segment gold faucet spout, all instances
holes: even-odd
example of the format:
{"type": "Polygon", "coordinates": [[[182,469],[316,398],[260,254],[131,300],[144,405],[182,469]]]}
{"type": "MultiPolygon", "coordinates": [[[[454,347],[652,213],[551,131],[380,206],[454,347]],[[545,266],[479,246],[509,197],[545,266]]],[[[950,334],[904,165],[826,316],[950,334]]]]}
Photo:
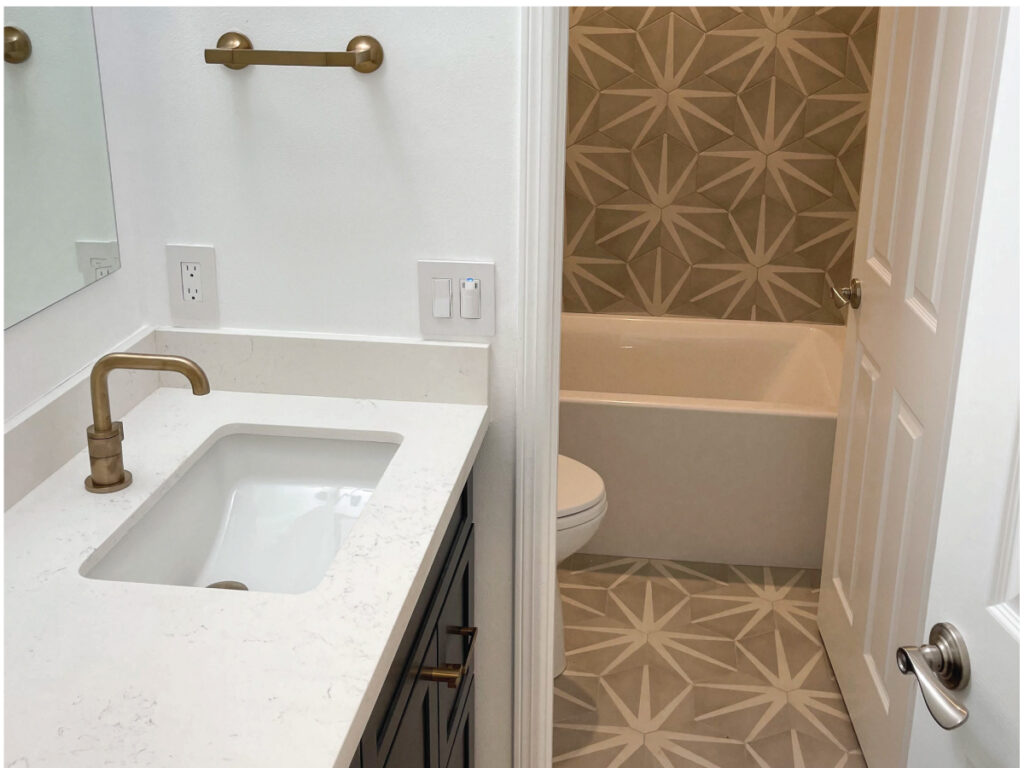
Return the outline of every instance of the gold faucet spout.
{"type": "Polygon", "coordinates": [[[198,364],[187,358],[178,356],[135,353],[111,353],[100,358],[94,366],[90,377],[92,409],[94,422],[87,430],[88,445],[92,472],[85,482],[88,491],[103,493],[119,490],[131,484],[131,473],[124,470],[121,443],[123,439],[123,428],[121,422],[112,422],[111,415],[108,380],[109,373],[116,369],[171,371],[180,373],[188,379],[194,395],[205,395],[211,391],[207,375],[198,364]]]}

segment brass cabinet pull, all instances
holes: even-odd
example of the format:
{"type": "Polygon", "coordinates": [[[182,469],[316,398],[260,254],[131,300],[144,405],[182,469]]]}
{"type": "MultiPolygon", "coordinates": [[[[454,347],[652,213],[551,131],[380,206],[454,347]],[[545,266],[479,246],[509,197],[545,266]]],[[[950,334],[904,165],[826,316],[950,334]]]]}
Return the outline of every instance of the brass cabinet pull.
{"type": "Polygon", "coordinates": [[[448,627],[448,633],[459,635],[470,638],[469,646],[464,664],[446,664],[442,667],[426,667],[421,669],[419,676],[422,680],[446,683],[448,688],[453,689],[458,688],[472,661],[478,631],[478,627],[448,627]]]}
{"type": "Polygon", "coordinates": [[[349,67],[360,73],[369,73],[379,68],[383,59],[383,48],[375,38],[365,35],[357,36],[350,41],[345,52],[288,51],[274,50],[254,50],[251,40],[241,32],[227,32],[218,39],[216,49],[205,49],[205,62],[211,64],[222,64],[231,69],[242,69],[250,65],[341,67],[349,67]]]}

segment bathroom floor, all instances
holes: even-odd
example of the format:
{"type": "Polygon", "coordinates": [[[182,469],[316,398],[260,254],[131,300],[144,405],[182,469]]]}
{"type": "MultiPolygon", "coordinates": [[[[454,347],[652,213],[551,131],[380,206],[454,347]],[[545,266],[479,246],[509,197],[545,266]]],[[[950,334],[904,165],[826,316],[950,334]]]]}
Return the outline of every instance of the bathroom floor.
{"type": "Polygon", "coordinates": [[[820,571],[683,562],[575,554],[558,567],[565,622],[567,669],[554,683],[554,765],[563,768],[857,768],[866,766],[815,623],[820,571]]]}

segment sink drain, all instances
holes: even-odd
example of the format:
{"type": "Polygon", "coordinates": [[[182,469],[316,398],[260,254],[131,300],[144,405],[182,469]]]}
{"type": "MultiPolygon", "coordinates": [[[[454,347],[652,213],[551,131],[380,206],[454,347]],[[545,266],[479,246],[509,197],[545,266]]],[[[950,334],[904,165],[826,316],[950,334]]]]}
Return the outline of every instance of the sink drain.
{"type": "Polygon", "coordinates": [[[237,590],[248,591],[248,587],[243,583],[239,581],[229,580],[219,581],[207,585],[207,588],[237,590]]]}

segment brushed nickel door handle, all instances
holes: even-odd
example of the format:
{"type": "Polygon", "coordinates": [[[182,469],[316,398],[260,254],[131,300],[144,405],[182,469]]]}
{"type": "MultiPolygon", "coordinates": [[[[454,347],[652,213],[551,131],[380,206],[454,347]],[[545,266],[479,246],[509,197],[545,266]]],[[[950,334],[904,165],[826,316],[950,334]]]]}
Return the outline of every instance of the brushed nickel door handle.
{"type": "Polygon", "coordinates": [[[833,285],[831,289],[832,296],[836,306],[842,308],[848,304],[855,309],[860,307],[862,295],[861,283],[858,279],[854,278],[850,282],[850,286],[842,288],[837,290],[833,285]]]}
{"type": "Polygon", "coordinates": [[[969,716],[968,710],[954,700],[944,689],[957,690],[964,688],[970,679],[970,669],[968,653],[963,638],[953,625],[946,623],[937,623],[930,631],[928,644],[920,646],[904,646],[897,649],[896,656],[897,666],[902,674],[913,674],[916,678],[926,705],[931,715],[943,729],[952,730],[964,724],[969,716]]]}

